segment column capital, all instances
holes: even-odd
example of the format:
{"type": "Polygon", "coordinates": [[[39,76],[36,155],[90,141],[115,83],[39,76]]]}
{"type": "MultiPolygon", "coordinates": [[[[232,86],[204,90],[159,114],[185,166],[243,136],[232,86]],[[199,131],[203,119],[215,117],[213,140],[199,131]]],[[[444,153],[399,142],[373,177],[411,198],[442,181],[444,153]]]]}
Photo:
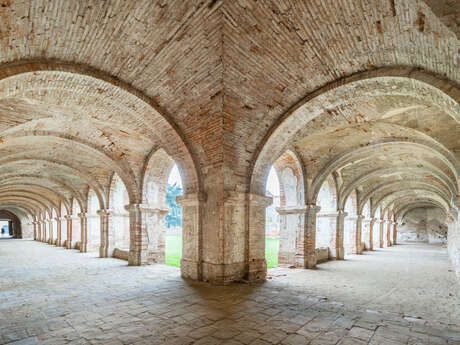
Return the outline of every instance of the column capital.
{"type": "Polygon", "coordinates": [[[248,201],[249,205],[266,207],[270,206],[273,202],[273,200],[272,198],[265,195],[263,195],[252,193],[248,193],[248,201]]]}
{"type": "Polygon", "coordinates": [[[143,204],[135,203],[133,204],[129,204],[125,206],[125,208],[128,212],[131,211],[138,211],[144,213],[153,213],[166,214],[170,212],[169,208],[152,208],[149,204],[141,203],[143,204]]]}
{"type": "Polygon", "coordinates": [[[101,210],[97,210],[96,213],[100,216],[108,216],[112,214],[113,212],[113,210],[111,209],[99,209],[101,210]]]}
{"type": "Polygon", "coordinates": [[[69,215],[64,215],[64,218],[68,220],[68,219],[72,219],[73,215],[71,214],[67,214],[69,215]]]}
{"type": "Polygon", "coordinates": [[[206,195],[203,193],[197,192],[199,193],[187,193],[183,195],[176,197],[176,203],[181,206],[197,206],[201,203],[206,201],[206,195]]]}
{"type": "Polygon", "coordinates": [[[278,206],[275,210],[281,215],[288,214],[303,214],[307,212],[307,210],[305,206],[298,205],[298,206],[279,207],[278,206]]]}
{"type": "Polygon", "coordinates": [[[460,210],[460,195],[456,195],[456,196],[452,198],[452,202],[457,209],[460,210]]]}
{"type": "Polygon", "coordinates": [[[344,217],[348,216],[348,213],[343,210],[338,210],[337,213],[337,217],[344,217]]]}
{"type": "Polygon", "coordinates": [[[356,219],[361,221],[365,219],[365,216],[364,216],[360,214],[358,214],[356,218],[358,218],[356,219]]]}
{"type": "Polygon", "coordinates": [[[84,218],[88,216],[88,213],[84,212],[80,212],[82,213],[78,213],[77,216],[80,218],[84,218]]]}

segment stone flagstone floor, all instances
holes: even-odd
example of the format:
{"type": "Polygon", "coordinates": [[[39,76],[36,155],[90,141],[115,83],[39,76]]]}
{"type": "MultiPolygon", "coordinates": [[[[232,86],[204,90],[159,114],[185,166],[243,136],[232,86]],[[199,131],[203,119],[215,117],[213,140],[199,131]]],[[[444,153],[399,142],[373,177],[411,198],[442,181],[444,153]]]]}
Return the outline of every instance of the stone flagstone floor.
{"type": "Polygon", "coordinates": [[[277,344],[289,345],[306,344],[370,344],[374,345],[395,344],[460,344],[459,292],[444,249],[423,245],[402,245],[370,253],[342,262],[331,262],[321,265],[318,270],[294,270],[279,268],[270,271],[270,279],[266,283],[250,285],[240,283],[227,286],[216,286],[185,281],[180,278],[178,269],[162,265],[142,267],[128,267],[124,261],[113,259],[99,259],[93,254],[84,254],[31,241],[7,239],[0,241],[0,344],[227,344],[231,345],[248,344],[260,345],[277,344]],[[407,296],[414,293],[414,286],[418,286],[416,297],[408,301],[407,296]],[[374,302],[372,296],[385,296],[374,302]],[[391,269],[400,271],[392,275],[388,273],[391,269]],[[380,267],[383,262],[388,262],[385,269],[380,267]],[[407,270],[408,263],[412,267],[410,275],[407,270]],[[429,291],[436,286],[441,287],[436,291],[429,291]],[[424,287],[425,279],[430,282],[424,287]],[[426,299],[429,309],[424,305],[426,299]],[[441,304],[440,308],[431,307],[441,304]]]}

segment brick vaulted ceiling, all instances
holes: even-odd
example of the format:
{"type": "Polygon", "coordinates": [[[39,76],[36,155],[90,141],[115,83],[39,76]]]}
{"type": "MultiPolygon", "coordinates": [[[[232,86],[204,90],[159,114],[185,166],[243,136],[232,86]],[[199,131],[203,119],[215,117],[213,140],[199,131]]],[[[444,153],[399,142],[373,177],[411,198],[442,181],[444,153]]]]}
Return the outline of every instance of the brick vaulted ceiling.
{"type": "Polygon", "coordinates": [[[458,28],[459,8],[454,1],[378,0],[272,1],[265,0],[207,1],[139,1],[1,0],[0,5],[0,158],[2,183],[7,190],[3,204],[22,203],[25,182],[33,184],[37,194],[44,195],[44,187],[57,204],[60,199],[84,198],[85,190],[93,188],[103,201],[111,173],[118,173],[126,184],[132,201],[141,201],[139,193],[143,164],[153,149],[163,147],[181,166],[188,191],[196,190],[219,171],[224,190],[247,191],[253,183],[255,192],[263,192],[260,182],[252,182],[252,173],[264,176],[266,169],[286,148],[293,148],[303,160],[312,181],[337,157],[356,148],[393,140],[400,144],[381,145],[374,151],[357,153],[334,171],[341,173],[345,188],[363,174],[370,173],[374,165],[383,168],[397,163],[397,177],[378,175],[356,187],[366,190],[378,183],[399,181],[416,168],[416,182],[434,184],[446,199],[456,194],[460,150],[459,101],[460,64],[458,28]],[[375,79],[362,81],[368,71],[375,79]],[[350,87],[337,87],[350,78],[350,87]]]}

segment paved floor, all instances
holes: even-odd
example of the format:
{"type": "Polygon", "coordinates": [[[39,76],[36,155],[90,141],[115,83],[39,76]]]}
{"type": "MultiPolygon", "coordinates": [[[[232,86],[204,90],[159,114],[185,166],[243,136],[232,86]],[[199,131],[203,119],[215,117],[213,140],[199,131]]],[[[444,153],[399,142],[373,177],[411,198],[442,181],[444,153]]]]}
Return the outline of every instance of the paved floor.
{"type": "Polygon", "coordinates": [[[182,281],[176,268],[160,265],[144,267],[128,267],[124,261],[113,259],[99,259],[90,254],[84,254],[31,241],[1,240],[0,245],[0,344],[240,344],[266,345],[271,344],[375,344],[460,344],[459,293],[444,251],[438,247],[419,245],[403,245],[371,253],[342,262],[329,262],[314,271],[281,269],[270,270],[271,278],[266,283],[254,285],[238,284],[222,287],[182,281]],[[436,301],[443,307],[431,310],[436,301]],[[398,300],[402,296],[409,296],[415,293],[414,297],[398,300]],[[377,302],[372,300],[372,296],[381,296],[377,302]],[[387,267],[377,263],[389,262],[387,267]],[[369,275],[372,270],[380,274],[369,275]]]}

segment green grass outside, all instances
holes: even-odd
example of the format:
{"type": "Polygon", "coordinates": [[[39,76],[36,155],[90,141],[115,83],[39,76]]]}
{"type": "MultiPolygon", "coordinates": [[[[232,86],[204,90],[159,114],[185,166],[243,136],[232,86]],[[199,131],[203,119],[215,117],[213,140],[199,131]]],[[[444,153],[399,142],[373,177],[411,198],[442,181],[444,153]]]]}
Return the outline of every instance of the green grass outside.
{"type": "Polygon", "coordinates": [[[170,235],[166,236],[165,260],[166,265],[180,267],[180,262],[182,251],[182,236],[170,235]]]}
{"type": "MultiPolygon", "coordinates": [[[[166,237],[165,260],[166,265],[180,267],[180,262],[182,250],[182,238],[183,237],[179,236],[170,235],[166,237]]],[[[278,263],[279,239],[266,239],[266,254],[267,268],[277,267],[278,263]]]]}
{"type": "Polygon", "coordinates": [[[278,264],[279,241],[279,239],[266,238],[266,246],[265,253],[267,264],[267,268],[272,268],[277,266],[278,264]]]}

